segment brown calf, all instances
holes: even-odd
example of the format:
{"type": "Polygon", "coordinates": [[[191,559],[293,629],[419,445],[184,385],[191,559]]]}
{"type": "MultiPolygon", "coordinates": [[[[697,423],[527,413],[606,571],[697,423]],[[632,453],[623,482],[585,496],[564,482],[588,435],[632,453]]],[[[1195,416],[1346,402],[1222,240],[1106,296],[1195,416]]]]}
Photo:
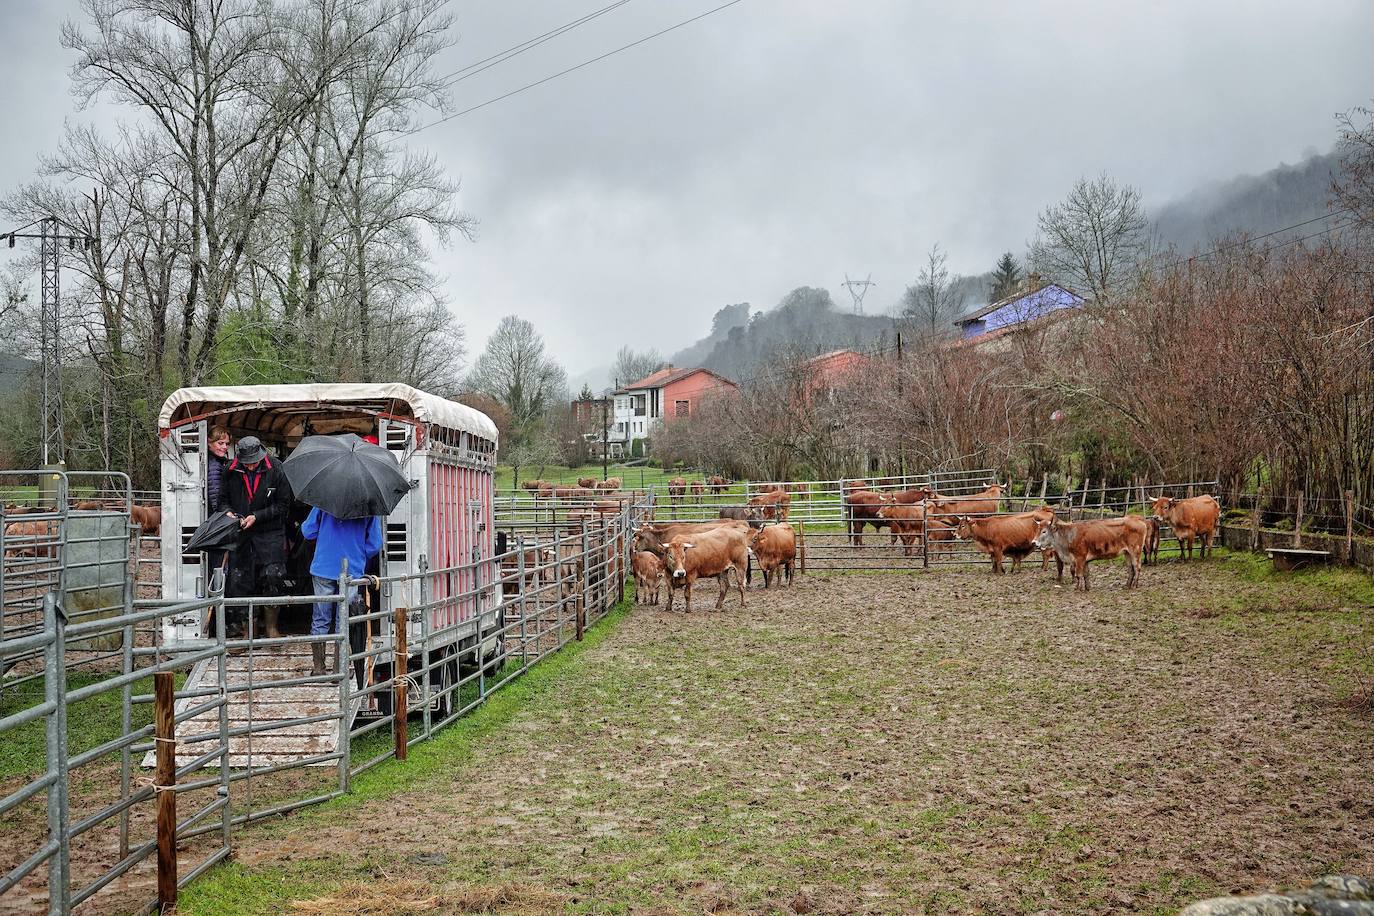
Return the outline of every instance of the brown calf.
{"type": "Polygon", "coordinates": [[[635,551],[632,557],[632,566],[636,587],[636,603],[658,605],[661,587],[665,572],[664,565],[658,555],[650,551],[635,551]]]}
{"type": "Polygon", "coordinates": [[[1204,559],[1210,551],[1221,509],[1216,499],[1209,494],[1183,499],[1177,499],[1161,496],[1154,499],[1152,505],[1153,513],[1171,526],[1179,540],[1181,557],[1186,545],[1186,557],[1191,560],[1195,538],[1201,540],[1200,555],[1204,559]]]}
{"type": "MultiPolygon", "coordinates": [[[[765,527],[754,532],[751,537],[750,546],[763,574],[766,588],[770,588],[773,573],[780,569],[786,572],[787,584],[791,584],[796,553],[796,538],[791,526],[784,523],[765,527]]],[[[781,587],[782,581],[782,572],[778,571],[777,576],[781,587]]]]}
{"type": "Polygon", "coordinates": [[[577,486],[583,488],[590,489],[594,489],[597,482],[595,478],[589,477],[579,477],[577,480],[577,486]]]}
{"type": "Polygon", "coordinates": [[[1090,590],[1087,563],[1093,560],[1114,558],[1124,553],[1128,558],[1127,588],[1137,586],[1144,546],[1149,526],[1145,520],[1133,515],[1122,518],[1071,523],[1054,518],[1046,522],[1038,522],[1040,529],[1035,541],[1037,547],[1054,549],[1059,562],[1072,565],[1075,589],[1090,590]]]}

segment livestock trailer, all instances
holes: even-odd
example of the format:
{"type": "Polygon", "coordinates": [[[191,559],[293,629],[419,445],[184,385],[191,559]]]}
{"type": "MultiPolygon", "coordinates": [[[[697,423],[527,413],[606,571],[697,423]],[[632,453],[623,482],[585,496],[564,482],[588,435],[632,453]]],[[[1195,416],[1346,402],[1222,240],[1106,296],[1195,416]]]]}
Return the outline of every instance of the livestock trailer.
{"type": "MultiPolygon", "coordinates": [[[[169,395],[159,414],[163,546],[161,564],[164,601],[191,601],[207,594],[208,571],[204,554],[183,549],[194,531],[207,518],[206,482],[209,428],[225,426],[235,440],[248,434],[258,437],[280,461],[306,436],[348,433],[374,436],[396,459],[412,487],[385,521],[380,573],[387,607],[411,607],[409,628],[426,632],[435,655],[472,665],[497,657],[500,650],[500,593],[494,545],[493,492],[497,429],[485,413],[400,383],[378,384],[302,384],[183,388],[169,395]]],[[[208,638],[204,611],[166,619],[162,636],[169,645],[192,646],[208,638]]],[[[297,567],[292,580],[294,593],[311,594],[309,575],[297,567]]],[[[391,620],[383,620],[379,637],[390,644],[391,620]]],[[[306,506],[296,505],[295,518],[303,517],[306,506]]]]}

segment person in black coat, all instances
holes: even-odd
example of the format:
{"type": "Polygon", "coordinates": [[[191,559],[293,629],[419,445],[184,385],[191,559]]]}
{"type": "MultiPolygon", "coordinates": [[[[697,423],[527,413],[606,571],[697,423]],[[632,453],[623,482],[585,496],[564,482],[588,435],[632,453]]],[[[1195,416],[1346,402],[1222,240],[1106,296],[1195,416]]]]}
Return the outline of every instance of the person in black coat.
{"type": "MultiPolygon", "coordinates": [[[[286,571],[286,529],[292,498],[285,474],[256,437],[244,436],[237,445],[237,457],[224,470],[217,509],[225,509],[240,520],[241,535],[238,547],[231,555],[225,593],[227,597],[276,596],[282,593],[286,571]]],[[[280,636],[277,625],[278,607],[263,608],[268,638],[280,636]]],[[[226,615],[226,626],[240,636],[243,628],[242,613],[226,615]]]]}

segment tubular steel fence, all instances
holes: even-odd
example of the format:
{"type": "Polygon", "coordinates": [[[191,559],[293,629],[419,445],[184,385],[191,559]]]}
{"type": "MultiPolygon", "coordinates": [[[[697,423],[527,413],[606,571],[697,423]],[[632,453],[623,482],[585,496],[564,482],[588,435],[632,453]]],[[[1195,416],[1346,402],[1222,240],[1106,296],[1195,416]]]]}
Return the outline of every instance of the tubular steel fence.
{"type": "MultiPolygon", "coordinates": [[[[588,497],[499,497],[495,559],[382,579],[342,577],[334,597],[225,598],[218,573],[206,598],[178,604],[157,599],[155,575],[160,544],[130,523],[128,479],[109,474],[101,481],[60,474],[40,486],[18,482],[9,489],[37,511],[4,517],[0,655],[11,673],[0,685],[0,740],[27,749],[28,763],[0,777],[7,841],[0,850],[0,907],[65,912],[79,906],[150,911],[173,900],[177,889],[230,853],[236,827],[346,794],[355,776],[437,733],[546,656],[559,650],[623,599],[634,527],[648,520],[705,520],[748,504],[779,484],[732,484],[725,492],[673,493],[664,487],[588,497]],[[320,601],[333,605],[347,625],[328,635],[312,636],[288,625],[285,633],[264,633],[256,613],[269,606],[287,612],[320,601]],[[99,508],[76,509],[77,491],[105,493],[99,508]],[[189,619],[198,622],[197,639],[166,639],[189,619]],[[247,631],[230,639],[228,619],[242,617],[247,631]],[[343,596],[354,586],[363,596],[353,603],[343,596]],[[464,618],[457,608],[490,608],[464,618]],[[12,530],[24,518],[39,525],[12,530]],[[322,651],[325,673],[313,670],[322,651]]],[[[922,487],[956,499],[981,494],[997,477],[986,470],[902,477],[782,483],[790,500],[757,523],[791,522],[797,534],[799,571],[898,570],[987,562],[975,545],[936,533],[928,521],[902,539],[870,521],[859,530],[858,491],[873,490],[886,498],[922,487]]],[[[1151,497],[1216,493],[1215,481],[1105,488],[1088,482],[1051,494],[1042,478],[998,496],[1001,515],[1049,503],[1073,519],[1149,513],[1151,497]]]]}
{"type": "Polygon", "coordinates": [[[0,777],[6,841],[0,848],[0,909],[65,913],[80,906],[148,912],[174,901],[177,890],[230,853],[236,827],[348,793],[353,777],[429,738],[582,633],[624,597],[628,538],[649,506],[627,501],[612,512],[561,518],[556,528],[516,517],[501,523],[507,549],[480,563],[389,578],[341,578],[339,595],[225,599],[220,573],[203,600],[175,603],[136,598],[138,565],[129,563],[127,511],[121,516],[120,603],[77,614],[72,609],[78,524],[57,499],[47,520],[57,526],[39,542],[53,548],[52,563],[29,578],[0,643],[0,658],[35,666],[22,683],[7,679],[0,715],[0,742],[12,743],[23,766],[0,777]],[[320,602],[333,604],[348,625],[323,637],[294,632],[265,636],[254,613],[268,606],[285,609],[320,602]],[[77,677],[68,668],[95,641],[104,641],[117,667],[77,677]],[[162,636],[189,615],[201,621],[200,638],[170,642],[162,636]],[[456,609],[485,603],[494,613],[459,620],[456,609]],[[242,615],[247,630],[243,638],[228,638],[227,621],[242,615]],[[392,593],[421,596],[411,608],[393,604],[392,593]],[[324,651],[325,674],[314,673],[315,646],[324,651]],[[462,594],[451,588],[459,579],[479,584],[462,594]],[[364,597],[350,604],[344,595],[351,585],[364,597]]]}

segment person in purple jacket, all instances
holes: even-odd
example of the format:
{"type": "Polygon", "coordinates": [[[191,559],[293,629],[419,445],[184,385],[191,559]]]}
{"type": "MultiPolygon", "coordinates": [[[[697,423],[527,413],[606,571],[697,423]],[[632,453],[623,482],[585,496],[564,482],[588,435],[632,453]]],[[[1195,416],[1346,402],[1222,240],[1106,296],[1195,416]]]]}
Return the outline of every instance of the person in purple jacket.
{"type": "MultiPolygon", "coordinates": [[[[369,559],[379,553],[383,544],[381,517],[340,519],[318,508],[312,508],[301,527],[302,538],[317,541],[311,568],[315,596],[337,595],[342,564],[345,559],[350,577],[361,576],[369,559]]],[[[314,606],[311,629],[312,636],[339,632],[347,613],[346,608],[340,615],[340,606],[333,602],[317,602],[314,606]]],[[[324,675],[325,643],[320,641],[312,644],[313,667],[312,675],[324,675]]],[[[357,588],[350,586],[345,605],[356,597],[357,588]]]]}

